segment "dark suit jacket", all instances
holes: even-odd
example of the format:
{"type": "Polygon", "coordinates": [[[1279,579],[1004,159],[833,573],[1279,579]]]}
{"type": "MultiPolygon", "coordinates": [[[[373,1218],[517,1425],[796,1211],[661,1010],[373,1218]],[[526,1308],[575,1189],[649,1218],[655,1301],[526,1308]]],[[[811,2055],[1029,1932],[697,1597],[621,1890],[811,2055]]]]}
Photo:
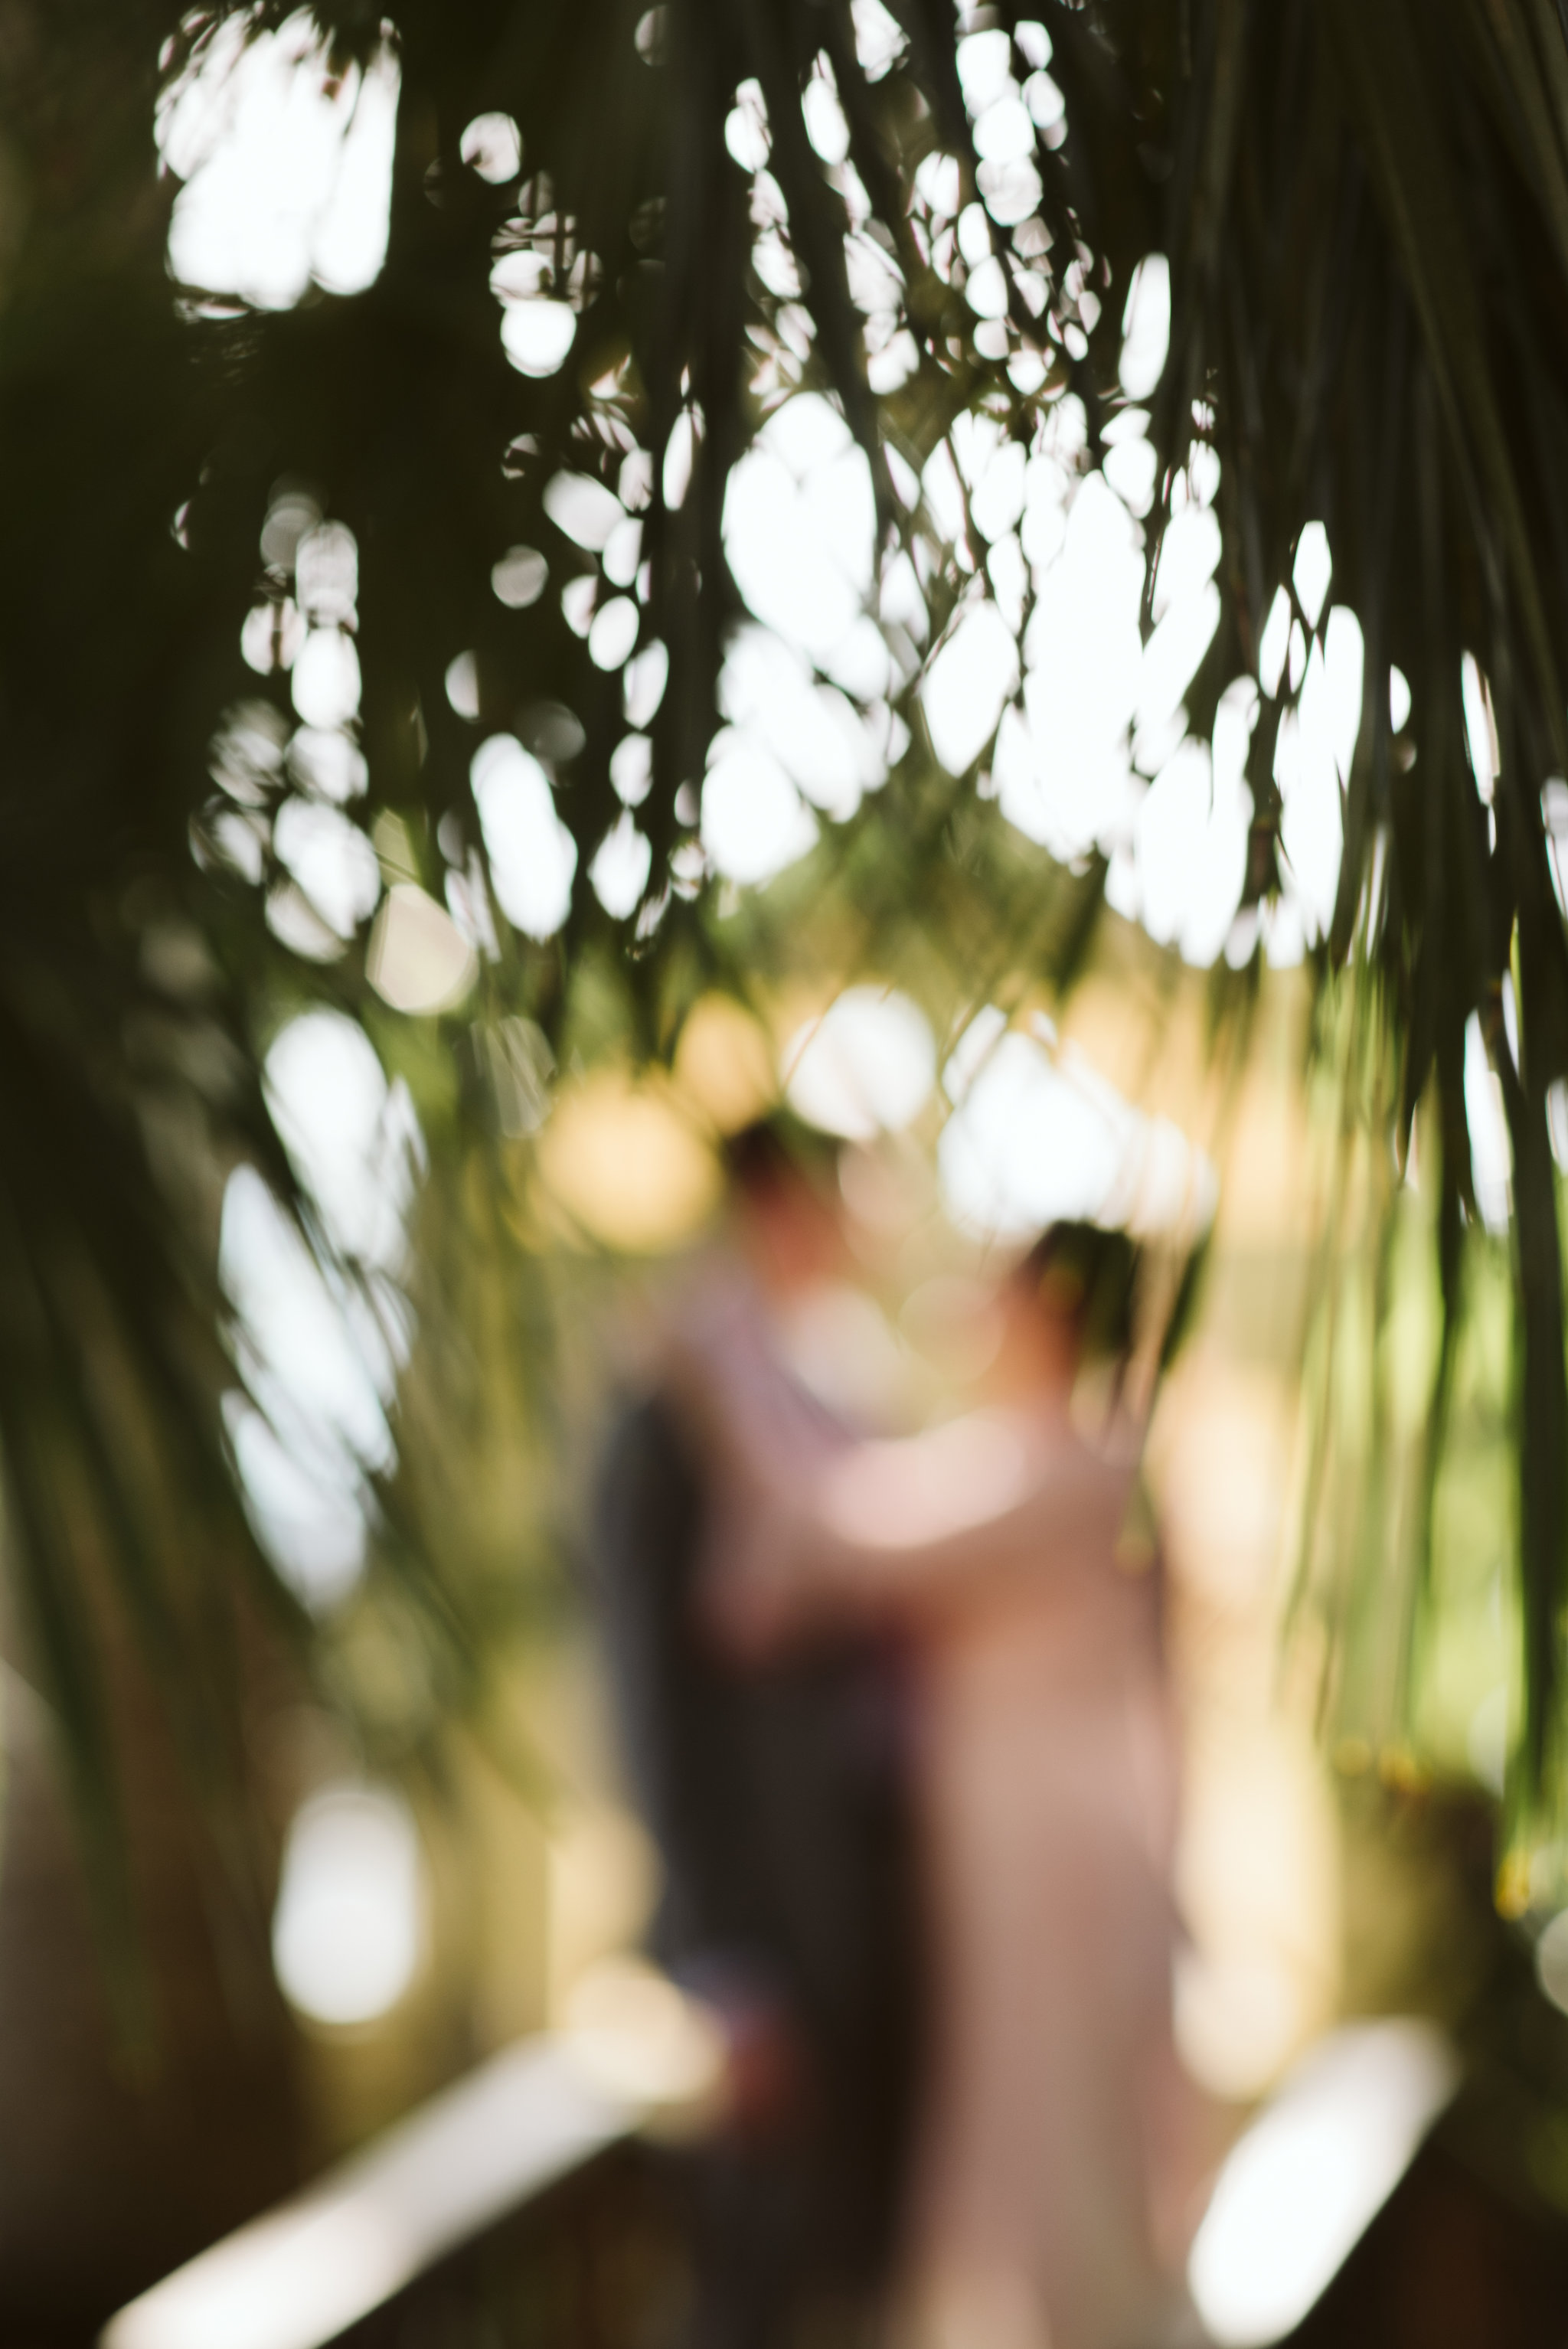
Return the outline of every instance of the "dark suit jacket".
{"type": "Polygon", "coordinates": [[[621,1410],[605,1445],[596,1492],[593,1551],[614,1693],[629,1777],[664,1866],[654,1954],[693,1989],[728,1989],[780,2002],[808,2052],[811,2080],[812,2240],[807,2257],[843,2277],[873,2278],[886,2260],[898,2207],[916,2075],[920,1948],[903,1748],[903,1673],[888,1643],[838,1638],[767,1666],[737,1666],[706,1638],[692,1604],[705,1520],[701,1479],[678,1423],[659,1397],[643,1397],[621,1410]]]}

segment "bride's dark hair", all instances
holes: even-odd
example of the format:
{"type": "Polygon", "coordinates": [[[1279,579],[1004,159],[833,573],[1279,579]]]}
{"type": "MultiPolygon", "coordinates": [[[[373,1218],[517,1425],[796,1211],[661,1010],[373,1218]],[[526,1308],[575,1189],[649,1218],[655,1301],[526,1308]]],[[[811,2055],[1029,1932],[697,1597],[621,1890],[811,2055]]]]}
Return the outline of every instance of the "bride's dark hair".
{"type": "Polygon", "coordinates": [[[1091,1359],[1123,1356],[1130,1350],[1133,1334],[1135,1297],[1140,1253],[1138,1244],[1123,1230],[1104,1227],[1084,1220],[1063,1220],[1049,1226],[1019,1263],[1014,1278],[1047,1310],[1073,1325],[1084,1355],[1091,1359]]]}

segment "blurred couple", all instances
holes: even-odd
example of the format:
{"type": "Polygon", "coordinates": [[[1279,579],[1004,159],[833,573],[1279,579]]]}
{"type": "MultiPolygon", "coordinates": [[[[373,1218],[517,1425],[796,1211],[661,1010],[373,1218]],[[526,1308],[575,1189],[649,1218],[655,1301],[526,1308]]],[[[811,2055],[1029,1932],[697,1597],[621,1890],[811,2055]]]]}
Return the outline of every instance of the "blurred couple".
{"type": "Polygon", "coordinates": [[[722,2017],[732,2057],[729,2121],[698,2166],[696,2349],[787,2349],[813,2338],[886,2343],[893,2349],[1132,2349],[1160,2337],[1188,2198],[1190,2117],[1170,2031],[1177,1744],[1162,1646],[1158,1546],[1131,1536],[1137,1439],[1118,1398],[1130,1344],[1137,1254],[1123,1234],[1057,1225],[997,1284],[997,1349],[979,1385],[934,1424],[906,1435],[871,1434],[814,1392],[791,1364],[789,1330],[812,1292],[851,1273],[831,1146],[781,1115],[733,1141],[728,1228],[665,1298],[643,1393],[619,1418],[600,1475],[595,1547],[628,1768],[665,1867],[655,1955],[722,2017]],[[1103,1428],[1086,1439],[1070,1406],[1091,1363],[1112,1371],[1103,1428]]]}

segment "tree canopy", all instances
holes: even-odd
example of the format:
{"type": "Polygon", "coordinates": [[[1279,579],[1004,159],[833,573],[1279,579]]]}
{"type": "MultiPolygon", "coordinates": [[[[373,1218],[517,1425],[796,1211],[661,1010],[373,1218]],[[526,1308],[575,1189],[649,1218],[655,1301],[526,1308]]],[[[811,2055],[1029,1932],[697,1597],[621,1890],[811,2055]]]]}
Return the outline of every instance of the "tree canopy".
{"type": "MultiPolygon", "coordinates": [[[[725,719],[724,661],[744,616],[726,500],[758,433],[797,392],[820,394],[863,456],[879,557],[862,602],[884,650],[834,678],[877,750],[880,784],[830,818],[810,871],[850,908],[842,959],[877,968],[901,922],[938,941],[959,1007],[985,1003],[997,970],[1069,980],[1102,900],[1109,843],[1022,860],[994,801],[995,734],[947,771],[921,697],[936,650],[987,601],[1016,643],[1036,613],[1039,565],[1004,577],[957,466],[957,516],[933,502],[930,460],[966,418],[1078,480],[1130,438],[1145,445],[1143,635],[1153,636],[1167,533],[1199,507],[1218,525],[1217,612],[1181,702],[1191,738],[1213,734],[1227,692],[1246,712],[1250,839],[1223,984],[1243,998],[1283,885],[1281,747],[1327,616],[1302,584],[1303,535],[1316,525],[1364,646],[1361,719],[1339,793],[1343,854],[1312,972],[1357,1043],[1343,1055],[1350,1123],[1372,1121],[1404,1165],[1419,1115],[1446,1319],[1429,1404],[1428,1493],[1438,1464],[1476,1198],[1467,1073],[1480,1050],[1501,1084],[1510,1142],[1526,1696],[1520,1788],[1543,1785],[1557,1717],[1568,1516],[1568,1407],[1552,1105],[1568,1073],[1568,967],[1553,833],[1568,817],[1568,38],[1552,0],[449,0],[315,8],[13,0],[0,18],[0,437],[6,453],[0,657],[9,852],[0,954],[0,1408],[10,1551],[101,1849],[113,1843],[91,1594],[111,1568],[210,1778],[230,1736],[210,1629],[241,1560],[285,1609],[237,1498],[223,1400],[253,1368],[217,1272],[223,1179],[250,1162],[374,1320],[388,1312],[373,1254],[331,1228],[285,1148],[262,1057],[284,1009],[325,1003],[364,1023],[387,1065],[434,1068],[424,1123],[433,1155],[494,1174],[545,1050],[593,1035],[586,997],[607,986],[640,1052],[668,1058],[699,995],[757,987],[798,902],[741,920],[702,843],[703,781],[725,719]],[[397,89],[385,260],[356,291],[181,285],[170,221],[221,60],[273,34],[332,88],[397,89]],[[387,1002],[367,926],[382,881],[473,970],[460,995],[387,1002]],[[556,834],[554,881],[507,877],[495,810],[542,789],[556,834]],[[1123,334],[1168,284],[1169,336],[1145,381],[1123,334]],[[919,589],[920,631],[887,585],[901,555],[919,589]]],[[[387,1545],[443,1618],[418,1506],[372,1459],[387,1545]]]]}

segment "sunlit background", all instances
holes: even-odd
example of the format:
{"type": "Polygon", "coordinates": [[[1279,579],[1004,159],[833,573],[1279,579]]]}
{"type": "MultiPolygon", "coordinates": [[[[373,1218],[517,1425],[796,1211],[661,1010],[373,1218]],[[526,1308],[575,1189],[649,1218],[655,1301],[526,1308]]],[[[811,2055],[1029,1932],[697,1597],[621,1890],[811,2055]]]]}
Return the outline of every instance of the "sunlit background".
{"type": "MultiPolygon", "coordinates": [[[[1166,355],[1170,277],[1152,254],[1125,293],[1119,404],[1093,471],[1078,400],[1058,397],[1028,450],[985,409],[960,415],[918,476],[893,453],[892,491],[922,531],[882,557],[871,467],[834,402],[790,375],[789,303],[797,288],[760,89],[741,85],[726,138],[754,185],[755,270],[783,303],[764,425],[728,480],[722,537],[748,616],[730,636],[682,885],[717,878],[723,918],[770,945],[750,1001],[705,995],[664,1070],[623,1049],[556,1054],[530,1018],[476,1013],[498,947],[493,905],[525,939],[556,938],[587,893],[616,918],[645,906],[653,848],[641,823],[668,660],[642,633],[649,458],[631,450],[616,482],[561,471],[542,504],[583,564],[561,578],[542,549],[512,545],[490,578],[505,611],[554,599],[596,668],[623,681],[613,818],[583,858],[556,799],[583,728],[555,702],[514,732],[484,724],[477,651],[446,668],[485,851],[443,825],[438,895],[396,808],[377,805],[360,730],[359,547],[303,481],[276,484],[258,551],[273,585],[236,626],[259,691],[223,713],[196,858],[259,889],[275,938],[323,973],[360,952],[382,1028],[322,999],[284,1008],[264,1061],[268,1101],[309,1206],[302,1226],[252,1165],[227,1174],[220,1254],[239,1371],[227,1423],[254,1532],[374,1736],[356,1741],[315,1694],[280,1694],[258,1765],[279,1855],[269,1950],[289,2013],[309,2169],[341,2155],[526,2033],[562,2033],[615,2095],[706,2094],[712,2056],[693,2017],[639,1960],[657,1868],[624,1784],[569,1534],[619,1362],[618,1319],[717,1214],[719,1139],[778,1101],[844,1143],[842,1197],[865,1277],[817,1300],[790,1340],[803,1378],[876,1424],[909,1425],[986,1360],[985,1281],[1055,1216],[1119,1223],[1178,1257],[1207,1247],[1198,1320],[1159,1399],[1148,1456],[1169,1555],[1186,1762],[1176,2023],[1182,2061],[1214,2102],[1214,2163],[1259,2101],[1291,2083],[1222,2183],[1197,2240],[1192,2288],[1216,2341],[1263,2344],[1299,2321],[1388,2191],[1452,2085],[1429,1931],[1464,1895],[1438,1815],[1488,1816],[1518,1708],[1498,1407],[1507,1362],[1478,1335],[1460,1377],[1467,1454],[1439,1498],[1436,1566],[1449,1600],[1422,1669],[1416,1737],[1398,1736],[1387,1657],[1328,1667],[1322,1623],[1334,1547],[1306,1539],[1304,1499],[1329,1463],[1350,1490],[1377,1409],[1398,1476],[1411,1477],[1438,1318],[1434,1295],[1385,1334],[1387,1403],[1356,1384],[1353,1294],[1336,1325],[1320,1308],[1387,1192],[1415,1247],[1431,1221],[1418,1167],[1343,1166],[1310,1043],[1305,956],[1333,920],[1367,653],[1321,523],[1305,530],[1248,675],[1222,693],[1210,740],[1190,732],[1185,697],[1219,625],[1218,460],[1203,450],[1176,490],[1144,635],[1144,526],[1156,490],[1146,409],[1166,355]],[[493,1615],[484,1674],[436,1774],[413,1764],[449,1692],[376,1561],[390,1534],[384,1498],[440,1371],[421,1318],[419,1251],[448,1206],[428,1186],[432,1017],[464,1010],[509,1168],[511,1235],[533,1250],[553,1320],[551,1413],[476,1413],[444,1502],[453,1531],[530,1587],[493,1615]],[[994,803],[1022,874],[1106,859],[1109,908],[1070,989],[1033,983],[1010,940],[924,934],[918,905],[876,964],[813,855],[883,787],[911,740],[899,700],[912,681],[934,761],[994,803]],[[1278,728],[1283,891],[1243,910],[1253,808],[1243,771],[1262,699],[1284,681],[1299,698],[1278,728]],[[938,629],[926,557],[937,547],[968,583],[938,629]],[[1253,974],[1243,1005],[1216,1006],[1214,969],[1253,974]],[[1340,2025],[1408,2010],[1428,2017],[1361,2040],[1340,2025]]],[[[167,262],[183,303],[276,311],[370,286],[385,262],[400,84],[396,47],[334,75],[304,14],[253,38],[230,19],[164,92],[157,149],[176,179],[167,262]]],[[[977,347],[1007,311],[986,217],[1026,219],[1035,142],[1061,115],[1043,26],[1020,27],[1036,68],[1020,85],[1006,35],[980,29],[956,53],[988,191],[961,210],[957,170],[934,155],[918,183],[932,245],[963,256],[977,347]]],[[[494,336],[521,376],[547,379],[571,349],[586,283],[522,236],[493,266],[494,336]]],[[[876,389],[894,389],[914,365],[887,258],[863,235],[849,254],[876,389]]],[[[1465,1075],[1482,1218],[1505,1229],[1512,1164],[1496,1083],[1475,1022],[1465,1075]]],[[[1544,1995],[1568,2013],[1568,1913],[1553,1855],[1522,1889],[1544,1995]]],[[[463,137],[467,167],[498,187],[521,169],[517,125],[487,113],[463,137]]],[[[1471,764],[1484,801],[1499,764],[1487,682],[1468,655],[1462,689],[1471,764]]],[[[842,175],[848,131],[826,68],[803,110],[816,155],[842,175]]],[[[855,0],[856,39],[868,69],[903,38],[878,0],[855,0]]],[[[665,499],[678,507],[702,419],[686,413],[663,456],[665,499]]],[[[1398,738],[1412,695],[1395,667],[1376,683],[1398,738]]],[[[1044,367],[1020,349],[1014,381],[1033,390],[1044,367]]],[[[475,1329],[481,1379],[498,1342],[475,1329]]]]}

